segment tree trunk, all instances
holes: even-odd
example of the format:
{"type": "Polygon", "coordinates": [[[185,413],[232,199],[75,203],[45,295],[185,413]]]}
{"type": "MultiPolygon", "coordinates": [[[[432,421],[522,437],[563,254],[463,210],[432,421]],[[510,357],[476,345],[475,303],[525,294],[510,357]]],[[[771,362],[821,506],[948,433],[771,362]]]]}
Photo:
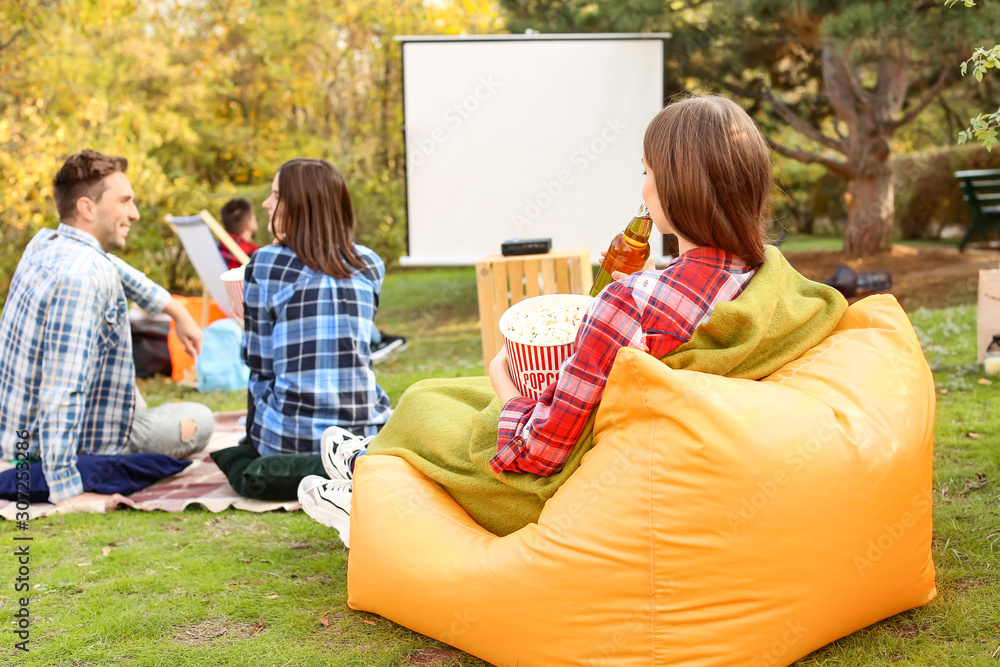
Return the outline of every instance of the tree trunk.
{"type": "Polygon", "coordinates": [[[849,207],[844,239],[844,251],[847,255],[861,257],[891,250],[894,215],[894,198],[892,169],[889,160],[871,163],[865,171],[865,175],[849,179],[845,198],[849,207]]]}
{"type": "Polygon", "coordinates": [[[900,113],[905,97],[909,59],[907,46],[890,40],[882,45],[878,65],[878,78],[874,88],[865,88],[851,67],[848,49],[823,46],[823,71],[824,87],[832,108],[848,127],[849,135],[843,140],[847,156],[845,175],[849,181],[845,196],[848,212],[844,241],[844,253],[858,257],[890,251],[894,219],[894,192],[890,157],[894,118],[900,113]]]}

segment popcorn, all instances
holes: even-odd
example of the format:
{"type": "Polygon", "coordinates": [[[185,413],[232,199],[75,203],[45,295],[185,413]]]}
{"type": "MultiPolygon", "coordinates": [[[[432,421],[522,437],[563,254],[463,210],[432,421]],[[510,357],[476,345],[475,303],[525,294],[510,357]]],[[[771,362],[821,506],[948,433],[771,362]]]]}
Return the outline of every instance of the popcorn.
{"type": "Polygon", "coordinates": [[[562,294],[551,294],[530,297],[511,306],[499,319],[499,328],[504,337],[504,344],[507,354],[511,378],[522,395],[537,401],[548,386],[557,381],[561,366],[575,351],[576,334],[585,313],[594,302],[594,298],[586,295],[562,294]]]}
{"type": "Polygon", "coordinates": [[[554,307],[539,305],[535,310],[513,313],[507,325],[507,333],[525,343],[535,345],[560,345],[573,342],[587,308],[582,306],[554,307]]]}

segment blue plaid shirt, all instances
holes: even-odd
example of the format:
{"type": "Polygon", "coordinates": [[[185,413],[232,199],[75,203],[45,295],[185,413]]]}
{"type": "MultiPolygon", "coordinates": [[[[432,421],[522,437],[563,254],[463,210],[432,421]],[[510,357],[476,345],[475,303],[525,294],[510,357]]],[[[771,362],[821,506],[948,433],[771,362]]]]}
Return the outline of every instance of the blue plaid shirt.
{"type": "Polygon", "coordinates": [[[246,269],[244,287],[245,334],[243,340],[243,358],[251,370],[249,389],[255,412],[250,432],[251,441],[262,455],[285,453],[319,453],[320,438],[324,430],[334,424],[360,435],[374,435],[391,413],[388,395],[377,385],[370,358],[370,341],[384,273],[384,263],[370,248],[354,245],[367,267],[348,278],[336,279],[306,266],[290,248],[271,244],[256,251],[246,269]]]}
{"type": "Polygon", "coordinates": [[[129,441],[136,400],[135,375],[126,297],[134,300],[146,313],[157,314],[169,303],[170,294],[121,260],[104,252],[95,236],[61,223],[57,229],[41,229],[28,245],[16,269],[0,321],[0,455],[7,460],[16,457],[17,430],[26,429],[31,433],[29,455],[41,458],[52,503],[80,494],[84,491],[76,464],[77,454],[119,453],[129,441]]]}

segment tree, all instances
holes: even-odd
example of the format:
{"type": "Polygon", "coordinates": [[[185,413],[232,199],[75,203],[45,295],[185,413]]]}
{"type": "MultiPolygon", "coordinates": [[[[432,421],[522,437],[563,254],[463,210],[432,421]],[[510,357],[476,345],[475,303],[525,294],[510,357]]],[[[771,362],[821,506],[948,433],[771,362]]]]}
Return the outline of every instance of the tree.
{"type": "MultiPolygon", "coordinates": [[[[915,0],[874,3],[818,0],[795,3],[794,11],[778,10],[771,0],[751,0],[737,4],[747,15],[727,14],[725,21],[748,35],[728,42],[735,47],[746,39],[768,35],[776,44],[771,53],[774,64],[764,76],[731,73],[721,81],[729,90],[756,100],[809,140],[811,149],[796,149],[770,141],[775,151],[802,161],[820,163],[846,179],[847,219],[844,250],[850,255],[861,256],[890,250],[893,227],[894,203],[891,156],[893,134],[920,114],[953,79],[953,71],[961,57],[961,43],[985,17],[959,17],[947,14],[937,2],[915,0]],[[812,123],[802,118],[785,99],[795,99],[796,85],[808,87],[810,80],[776,74],[772,70],[786,68],[793,73],[797,67],[819,69],[812,123]],[[833,112],[826,116],[824,106],[833,112]]],[[[761,66],[767,64],[743,49],[737,54],[750,56],[746,63],[761,66]]]]}
{"type": "MultiPolygon", "coordinates": [[[[774,151],[805,163],[820,164],[847,180],[845,252],[859,257],[891,249],[894,202],[891,159],[893,134],[915,119],[955,77],[951,76],[961,60],[962,45],[1000,17],[997,7],[979,8],[963,17],[947,13],[937,0],[731,0],[677,0],[661,6],[659,19],[651,6],[639,0],[627,4],[636,16],[647,10],[650,25],[671,30],[676,35],[668,52],[668,72],[676,89],[719,88],[741,97],[763,126],[774,151]],[[797,146],[775,141],[776,120],[802,136],[797,146]]],[[[526,17],[526,7],[545,7],[537,25],[580,25],[581,5],[567,1],[504,0],[515,16],[526,17]]]]}
{"type": "Polygon", "coordinates": [[[345,173],[352,193],[359,241],[374,248],[389,265],[396,261],[404,245],[402,106],[399,46],[392,39],[399,34],[496,32],[500,27],[497,8],[491,0],[452,0],[427,4],[419,0],[372,0],[335,3],[320,0],[7,0],[0,2],[0,215],[0,304],[4,299],[14,268],[29,238],[41,227],[56,225],[50,181],[65,156],[87,147],[128,157],[130,177],[141,202],[142,221],[130,234],[124,257],[172,291],[190,291],[194,274],[161,216],[215,207],[238,190],[258,203],[276,169],[287,159],[301,156],[326,157],[345,173]]]}
{"type": "MultiPolygon", "coordinates": [[[[971,119],[971,125],[958,134],[958,143],[963,144],[972,139],[980,141],[989,152],[998,140],[998,129],[1000,129],[1000,108],[997,111],[989,114],[982,113],[971,119]]],[[[961,64],[961,72],[964,77],[969,72],[969,65],[972,65],[972,73],[978,82],[982,83],[983,78],[988,69],[1000,67],[1000,43],[989,49],[978,47],[970,58],[961,64]]],[[[945,5],[950,8],[962,1],[966,7],[973,7],[977,4],[972,0],[946,0],[945,5]]]]}

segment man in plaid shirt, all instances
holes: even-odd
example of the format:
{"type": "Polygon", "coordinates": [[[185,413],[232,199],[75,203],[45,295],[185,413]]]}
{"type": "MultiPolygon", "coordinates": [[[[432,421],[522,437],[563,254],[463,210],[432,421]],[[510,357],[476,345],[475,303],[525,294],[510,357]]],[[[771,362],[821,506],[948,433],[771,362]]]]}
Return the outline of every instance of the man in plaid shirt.
{"type": "Polygon", "coordinates": [[[186,309],[163,289],[108,251],[122,249],[131,224],[139,219],[125,159],[86,150],[67,159],[54,180],[54,194],[61,222],[57,229],[41,229],[29,243],[15,271],[0,322],[0,455],[9,460],[18,456],[18,432],[29,431],[29,457],[41,459],[52,502],[59,504],[88,497],[76,466],[77,454],[107,454],[142,451],[156,451],[182,457],[204,447],[214,427],[210,410],[201,405],[180,403],[147,410],[137,391],[126,298],[130,298],[149,314],[165,312],[175,319],[177,333],[192,355],[200,352],[202,332],[186,309]]]}

